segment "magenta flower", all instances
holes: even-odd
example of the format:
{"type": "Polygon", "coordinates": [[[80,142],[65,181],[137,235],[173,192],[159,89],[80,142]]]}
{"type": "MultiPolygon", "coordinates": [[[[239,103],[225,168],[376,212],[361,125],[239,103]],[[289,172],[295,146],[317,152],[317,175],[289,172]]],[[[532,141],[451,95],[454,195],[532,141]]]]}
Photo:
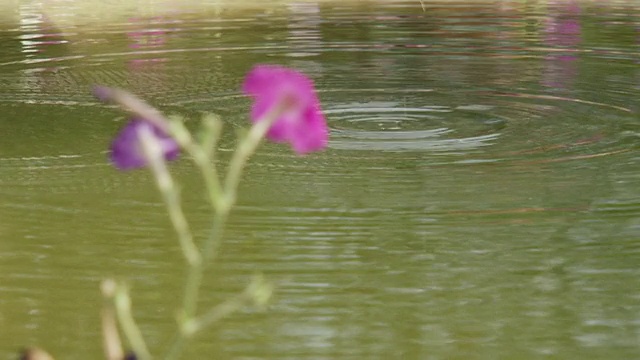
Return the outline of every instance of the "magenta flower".
{"type": "Polygon", "coordinates": [[[328,130],[325,119],[320,107],[320,103],[311,80],[303,74],[294,70],[274,65],[257,65],[246,75],[243,87],[243,93],[254,98],[251,114],[251,120],[255,122],[259,121],[279,106],[280,114],[267,133],[267,138],[275,142],[286,142],[290,143],[295,152],[299,154],[322,150],[327,146],[328,138],[328,130]]]}
{"type": "Polygon", "coordinates": [[[139,118],[133,118],[121,131],[112,142],[110,157],[113,164],[118,168],[122,170],[126,170],[138,168],[146,166],[148,161],[144,153],[140,139],[140,131],[146,128],[153,134],[161,149],[165,160],[173,160],[178,157],[180,148],[176,141],[172,138],[163,130],[155,124],[149,121],[139,118]]]}

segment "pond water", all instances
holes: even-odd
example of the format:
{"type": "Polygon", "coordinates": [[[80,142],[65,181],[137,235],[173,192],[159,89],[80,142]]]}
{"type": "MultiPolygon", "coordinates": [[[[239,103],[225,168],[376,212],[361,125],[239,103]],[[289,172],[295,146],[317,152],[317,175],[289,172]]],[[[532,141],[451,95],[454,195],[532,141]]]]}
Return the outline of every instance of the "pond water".
{"type": "MultiPolygon", "coordinates": [[[[264,144],[247,169],[219,263],[208,272],[202,304],[211,305],[241,290],[256,271],[278,284],[276,296],[265,312],[243,311],[194,339],[187,358],[252,359],[640,359],[640,7],[637,2],[443,2],[395,1],[373,2],[283,2],[266,9],[209,6],[143,12],[128,6],[115,15],[73,7],[69,2],[25,2],[3,15],[0,27],[0,358],[12,358],[19,347],[38,343],[60,358],[101,358],[99,281],[111,276],[130,280],[136,316],[152,349],[160,354],[175,330],[174,314],[183,282],[183,261],[159,197],[147,171],[118,172],[108,164],[106,150],[111,138],[125,122],[120,111],[95,102],[87,89],[95,82],[129,89],[163,110],[196,118],[201,111],[217,113],[225,120],[221,167],[235,142],[234,130],[246,127],[249,102],[239,94],[243,75],[256,63],[275,63],[297,68],[315,79],[332,134],[327,151],[300,158],[284,145],[264,144]]],[[[186,210],[197,236],[205,237],[209,219],[196,170],[184,159],[171,165],[182,184],[186,210]]]]}

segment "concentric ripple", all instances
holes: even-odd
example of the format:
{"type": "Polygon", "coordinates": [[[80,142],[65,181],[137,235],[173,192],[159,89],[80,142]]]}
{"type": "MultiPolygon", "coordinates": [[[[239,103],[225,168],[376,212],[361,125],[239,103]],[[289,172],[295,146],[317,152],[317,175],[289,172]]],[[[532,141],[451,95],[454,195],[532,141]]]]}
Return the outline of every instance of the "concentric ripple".
{"type": "Polygon", "coordinates": [[[348,92],[340,91],[338,96],[330,90],[326,92],[328,98],[336,97],[358,100],[350,102],[329,101],[329,105],[325,112],[330,120],[332,131],[331,148],[341,150],[396,151],[424,151],[442,153],[465,153],[492,144],[500,135],[495,126],[501,122],[483,115],[459,110],[465,107],[448,106],[437,102],[442,97],[431,91],[421,91],[407,92],[390,89],[384,92],[361,90],[355,90],[348,92]]]}

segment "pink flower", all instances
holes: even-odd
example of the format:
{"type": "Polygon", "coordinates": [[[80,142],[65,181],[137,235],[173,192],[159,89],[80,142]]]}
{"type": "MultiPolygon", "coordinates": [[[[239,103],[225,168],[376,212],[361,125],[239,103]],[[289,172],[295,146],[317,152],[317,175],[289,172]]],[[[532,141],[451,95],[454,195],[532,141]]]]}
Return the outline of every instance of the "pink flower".
{"type": "Polygon", "coordinates": [[[328,138],[328,128],[320,107],[320,103],[315,91],[313,83],[307,76],[294,70],[283,67],[271,65],[257,65],[246,75],[243,87],[243,93],[254,98],[250,119],[254,122],[260,121],[277,106],[281,107],[280,114],[267,133],[267,138],[275,142],[289,142],[296,153],[301,154],[322,150],[327,146],[328,138]]]}

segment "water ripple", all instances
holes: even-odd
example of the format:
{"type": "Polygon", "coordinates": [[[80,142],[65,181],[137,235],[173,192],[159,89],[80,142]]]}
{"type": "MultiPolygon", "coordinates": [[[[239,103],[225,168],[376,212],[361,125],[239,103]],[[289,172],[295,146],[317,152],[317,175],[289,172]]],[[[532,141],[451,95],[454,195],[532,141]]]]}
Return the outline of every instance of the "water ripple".
{"type": "MultiPolygon", "coordinates": [[[[50,343],[45,334],[66,333],[60,352],[77,359],[100,350],[96,344],[95,307],[78,307],[77,303],[95,304],[98,279],[112,273],[132,280],[138,319],[152,345],[164,342],[174,329],[175,291],[183,279],[181,255],[151,178],[147,171],[119,172],[109,166],[105,150],[125,119],[119,111],[96,102],[88,92],[90,84],[101,83],[129,89],[167,112],[188,115],[187,127],[196,128],[201,111],[217,113],[226,123],[217,165],[224,171],[239,128],[247,128],[250,101],[239,93],[244,74],[254,63],[278,63],[302,70],[315,80],[332,135],[328,150],[300,158],[286,146],[267,142],[248,164],[219,264],[206,279],[203,304],[235,293],[258,269],[278,283],[278,294],[267,314],[240,314],[193,343],[194,359],[207,353],[229,358],[544,358],[637,358],[638,245],[638,134],[638,6],[565,1],[531,2],[479,2],[379,1],[351,3],[278,2],[270,11],[223,9],[211,1],[197,12],[182,2],[165,11],[151,12],[131,4],[127,11],[88,16],[114,2],[22,2],[16,14],[21,22],[0,31],[4,46],[0,50],[0,222],[2,274],[1,322],[16,331],[0,339],[0,348],[13,349],[17,343],[50,343]],[[43,17],[41,7],[54,8],[43,17]]],[[[207,236],[211,220],[198,173],[184,157],[170,166],[180,184],[186,213],[198,244],[207,236]]]]}

